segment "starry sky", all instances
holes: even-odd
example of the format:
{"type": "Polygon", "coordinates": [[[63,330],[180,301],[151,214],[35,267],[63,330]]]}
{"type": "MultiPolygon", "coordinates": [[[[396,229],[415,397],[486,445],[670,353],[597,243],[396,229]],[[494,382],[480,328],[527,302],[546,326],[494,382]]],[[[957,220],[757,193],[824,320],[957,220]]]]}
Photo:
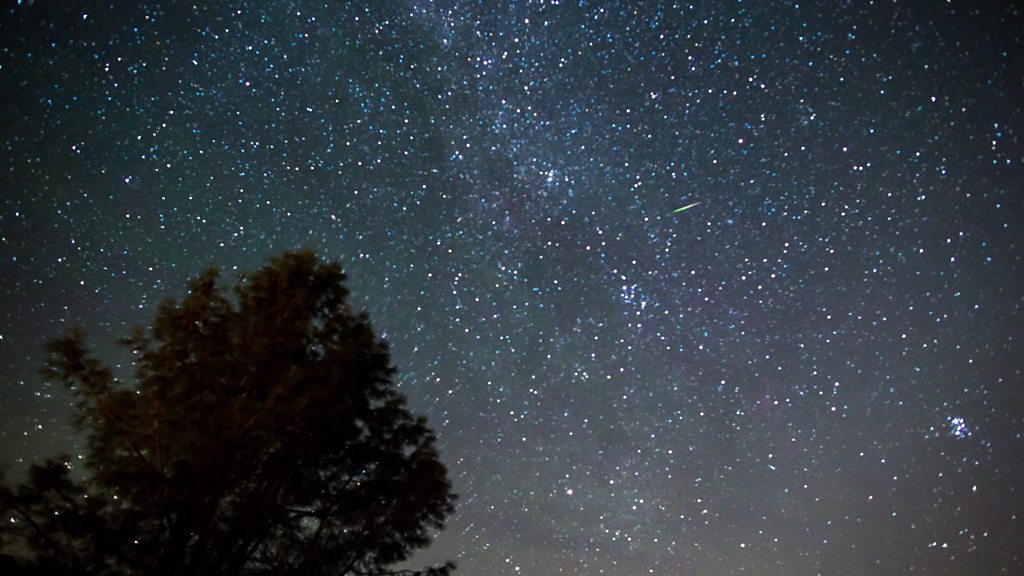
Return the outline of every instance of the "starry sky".
{"type": "Polygon", "coordinates": [[[205,2],[5,1],[0,15],[0,461],[16,470],[42,455],[83,450],[67,429],[68,398],[37,375],[44,340],[78,324],[87,330],[99,354],[129,371],[115,343],[207,265],[251,271],[274,253],[306,247],[345,265],[354,299],[388,341],[411,407],[431,418],[460,499],[457,512],[419,563],[453,558],[463,574],[594,575],[1024,574],[1024,264],[1020,230],[1024,222],[1024,14],[1013,2],[773,1],[657,2],[429,0],[205,2]]]}

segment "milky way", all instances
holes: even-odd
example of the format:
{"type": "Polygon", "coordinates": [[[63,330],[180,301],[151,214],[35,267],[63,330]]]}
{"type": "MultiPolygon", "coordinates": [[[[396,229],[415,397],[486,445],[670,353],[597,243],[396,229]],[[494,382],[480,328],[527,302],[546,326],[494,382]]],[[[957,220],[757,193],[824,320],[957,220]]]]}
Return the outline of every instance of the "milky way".
{"type": "Polygon", "coordinates": [[[41,455],[84,450],[67,429],[68,397],[36,375],[44,339],[80,324],[102,355],[129,366],[114,344],[207,265],[249,271],[280,251],[305,247],[344,264],[355,299],[390,343],[404,392],[435,428],[461,501],[447,528],[415,564],[453,558],[463,574],[689,575],[1024,574],[1024,288],[1021,235],[1024,213],[1024,15],[1012,3],[774,2],[679,3],[418,1],[345,2],[82,2],[39,0],[5,7],[0,17],[0,457],[16,471],[41,455]]]}

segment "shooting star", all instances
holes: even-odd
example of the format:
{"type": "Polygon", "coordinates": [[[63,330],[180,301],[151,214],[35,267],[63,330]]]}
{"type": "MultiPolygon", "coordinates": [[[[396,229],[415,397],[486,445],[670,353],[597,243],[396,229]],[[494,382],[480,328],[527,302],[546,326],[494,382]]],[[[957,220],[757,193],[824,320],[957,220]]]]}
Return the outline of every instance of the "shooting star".
{"type": "Polygon", "coordinates": [[[679,208],[672,211],[672,214],[675,214],[680,213],[696,206],[701,203],[698,201],[679,208]]]}

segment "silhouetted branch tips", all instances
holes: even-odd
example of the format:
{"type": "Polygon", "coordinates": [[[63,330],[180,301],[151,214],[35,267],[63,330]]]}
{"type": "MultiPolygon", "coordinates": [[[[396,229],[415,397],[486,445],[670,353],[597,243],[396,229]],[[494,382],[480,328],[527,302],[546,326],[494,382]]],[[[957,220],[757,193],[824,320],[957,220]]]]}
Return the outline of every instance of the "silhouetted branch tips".
{"type": "Polygon", "coordinates": [[[441,566],[418,570],[376,571],[369,572],[355,571],[353,573],[359,576],[448,576],[457,568],[454,563],[449,561],[441,566]]]}
{"type": "Polygon", "coordinates": [[[455,569],[451,563],[418,571],[387,569],[427,544],[454,509],[455,497],[426,419],[410,414],[396,388],[387,345],[374,334],[367,315],[351,311],[340,264],[321,262],[309,251],[276,255],[267,266],[241,277],[226,291],[215,268],[190,281],[183,300],[162,302],[149,329],[137,328],[120,343],[132,353],[136,373],[131,386],[117,382],[109,368],[91,354],[80,329],[47,343],[43,377],[70,388],[74,401],[73,423],[89,439],[83,474],[72,474],[67,456],[32,466],[28,480],[15,489],[0,483],[2,511],[15,521],[0,526],[0,539],[16,540],[42,558],[59,558],[83,574],[238,575],[375,574],[443,576],[455,569]]]}

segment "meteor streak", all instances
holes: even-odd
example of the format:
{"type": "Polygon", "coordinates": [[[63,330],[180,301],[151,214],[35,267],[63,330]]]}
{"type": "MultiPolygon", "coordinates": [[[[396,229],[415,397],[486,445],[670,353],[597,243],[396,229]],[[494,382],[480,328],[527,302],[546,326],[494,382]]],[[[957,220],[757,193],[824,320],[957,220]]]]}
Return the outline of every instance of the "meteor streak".
{"type": "Polygon", "coordinates": [[[679,208],[675,210],[672,211],[672,214],[680,213],[696,206],[701,203],[698,201],[679,208]]]}

